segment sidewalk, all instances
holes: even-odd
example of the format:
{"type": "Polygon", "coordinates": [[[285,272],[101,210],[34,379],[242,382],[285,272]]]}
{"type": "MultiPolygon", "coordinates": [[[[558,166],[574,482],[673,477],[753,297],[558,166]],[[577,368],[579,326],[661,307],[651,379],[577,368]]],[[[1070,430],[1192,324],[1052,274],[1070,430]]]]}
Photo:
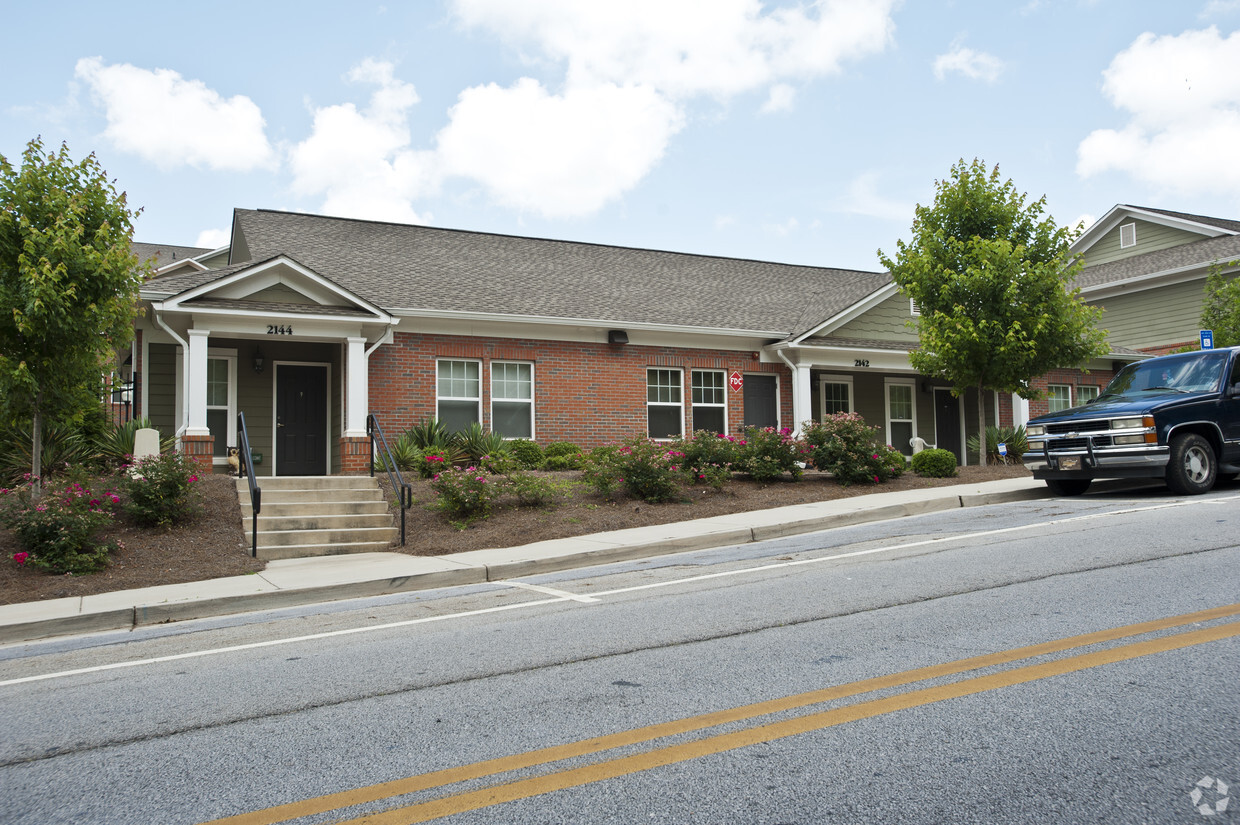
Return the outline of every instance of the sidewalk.
{"type": "Polygon", "coordinates": [[[332,601],[509,579],[574,568],[758,541],[867,522],[959,508],[1048,497],[1046,484],[1027,477],[982,483],[877,494],[541,542],[517,547],[473,551],[444,556],[419,557],[396,553],[369,553],[271,561],[265,570],[255,574],[87,596],[0,606],[0,645],[65,635],[132,628],[139,626],[332,601]]]}

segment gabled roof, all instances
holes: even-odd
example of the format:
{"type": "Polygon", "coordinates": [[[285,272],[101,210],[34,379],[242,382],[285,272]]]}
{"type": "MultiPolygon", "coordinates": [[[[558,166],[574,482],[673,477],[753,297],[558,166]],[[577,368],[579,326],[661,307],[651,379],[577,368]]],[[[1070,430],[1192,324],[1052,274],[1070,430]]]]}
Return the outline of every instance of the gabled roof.
{"type": "Polygon", "coordinates": [[[154,258],[154,269],[160,269],[172,263],[192,259],[214,251],[213,249],[162,244],[153,244],[133,242],[130,249],[138,256],[140,262],[145,262],[154,258]]]}
{"type": "Polygon", "coordinates": [[[1215,262],[1223,263],[1240,259],[1240,235],[1224,235],[1145,253],[1085,268],[1077,276],[1075,284],[1087,293],[1125,282],[1150,281],[1191,273],[1202,274],[1215,262]]]}
{"type": "Polygon", "coordinates": [[[234,211],[232,257],[228,268],[153,279],[143,293],[174,295],[236,272],[248,262],[285,255],[332,283],[393,314],[447,317],[486,317],[597,325],[644,325],[747,332],[778,337],[799,333],[844,310],[891,281],[889,274],[783,264],[262,210],[234,211]]]}
{"type": "Polygon", "coordinates": [[[1072,252],[1083,254],[1119,224],[1134,218],[1200,235],[1205,238],[1240,234],[1240,221],[1230,220],[1168,210],[1122,204],[1117,204],[1081,234],[1072,245],[1072,252]]]}

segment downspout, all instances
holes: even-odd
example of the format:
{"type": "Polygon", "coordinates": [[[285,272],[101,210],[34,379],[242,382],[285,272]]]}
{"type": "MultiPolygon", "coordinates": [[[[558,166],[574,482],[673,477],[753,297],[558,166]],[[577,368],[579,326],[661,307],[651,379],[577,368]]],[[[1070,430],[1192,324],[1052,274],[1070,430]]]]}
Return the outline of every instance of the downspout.
{"type": "Polygon", "coordinates": [[[782,349],[775,351],[777,355],[789,369],[791,374],[792,393],[793,437],[798,438],[801,436],[802,422],[798,413],[802,406],[798,404],[799,387],[800,383],[797,378],[799,366],[795,365],[787,358],[782,349]]]}
{"type": "Polygon", "coordinates": [[[188,362],[189,356],[189,344],[164,322],[161,310],[155,310],[153,317],[157,325],[170,335],[182,348],[182,413],[183,419],[175,434],[179,438],[188,427],[189,403],[189,366],[188,362]]]}

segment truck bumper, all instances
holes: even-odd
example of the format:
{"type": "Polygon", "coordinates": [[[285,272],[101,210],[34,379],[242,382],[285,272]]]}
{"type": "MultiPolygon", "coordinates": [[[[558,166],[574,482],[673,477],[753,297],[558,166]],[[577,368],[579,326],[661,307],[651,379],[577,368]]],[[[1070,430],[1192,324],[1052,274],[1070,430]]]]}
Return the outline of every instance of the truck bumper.
{"type": "Polygon", "coordinates": [[[1081,451],[1028,454],[1024,455],[1024,462],[1035,478],[1042,479],[1149,478],[1159,478],[1164,476],[1169,459],[1168,447],[1156,447],[1137,451],[1081,451]]]}

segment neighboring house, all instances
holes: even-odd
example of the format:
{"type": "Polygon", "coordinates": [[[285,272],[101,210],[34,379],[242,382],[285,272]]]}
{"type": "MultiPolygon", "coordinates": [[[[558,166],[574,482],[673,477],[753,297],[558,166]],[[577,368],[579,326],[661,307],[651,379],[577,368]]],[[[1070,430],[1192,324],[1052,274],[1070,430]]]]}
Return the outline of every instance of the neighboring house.
{"type": "MultiPolygon", "coordinates": [[[[141,252],[162,250],[162,265],[140,292],[146,306],[133,351],[139,408],[165,435],[172,433],[197,461],[223,466],[226,447],[237,444],[237,412],[244,411],[260,474],[301,475],[362,471],[369,453],[365,417],[373,412],[390,437],[433,416],[457,429],[473,421],[507,436],[573,442],[588,448],[639,433],[663,439],[702,429],[733,433],[748,425],[795,428],[828,412],[857,411],[907,454],[914,436],[963,454],[964,433],[976,431],[976,396],[953,397],[942,384],[916,374],[907,360],[917,336],[905,323],[915,314],[887,273],[830,269],[238,208],[228,248],[204,250],[134,245],[141,252]]],[[[1013,399],[988,393],[989,419],[1012,423],[1013,399]]],[[[1088,366],[1109,377],[1111,358],[1088,366]]]]}
{"type": "MultiPolygon", "coordinates": [[[[1083,300],[1104,310],[1100,321],[1114,349],[1129,348],[1151,356],[1199,345],[1205,281],[1213,265],[1240,261],[1240,221],[1127,205],[1116,205],[1075,241],[1071,250],[1083,257],[1085,267],[1075,280],[1083,300]]],[[[1042,378],[1037,385],[1047,391],[1047,398],[1029,403],[1025,418],[1078,405],[1095,397],[1109,376],[1061,371],[1042,378]]]]}

